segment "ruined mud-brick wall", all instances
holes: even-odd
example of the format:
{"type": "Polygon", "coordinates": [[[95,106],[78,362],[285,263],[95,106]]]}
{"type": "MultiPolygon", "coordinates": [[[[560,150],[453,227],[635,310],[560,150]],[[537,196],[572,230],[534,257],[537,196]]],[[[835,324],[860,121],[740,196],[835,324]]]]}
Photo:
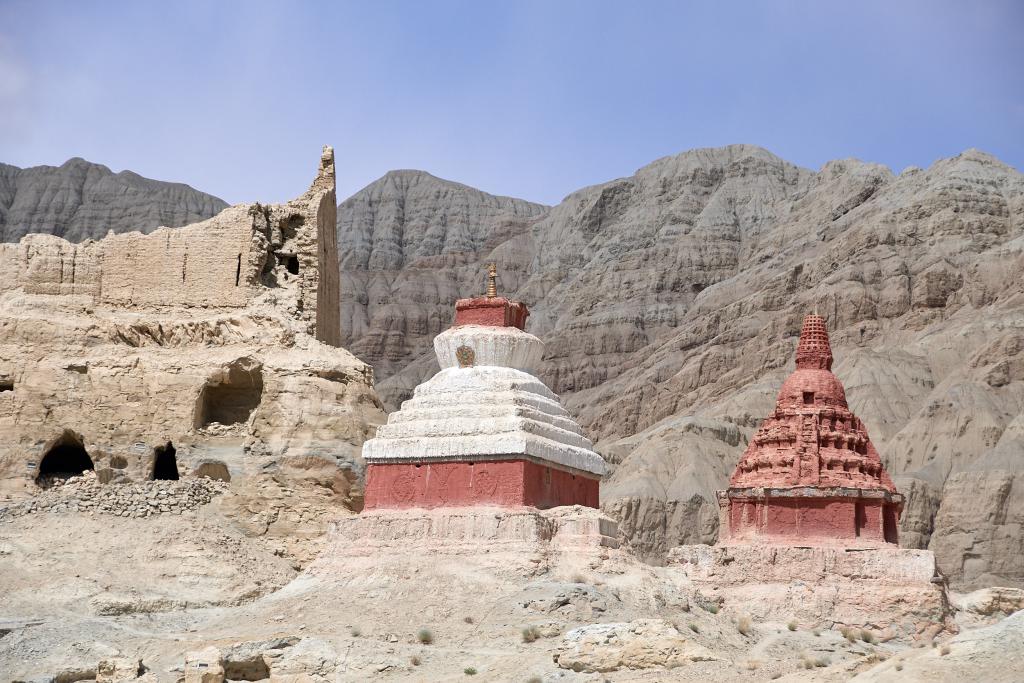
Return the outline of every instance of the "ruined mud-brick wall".
{"type": "Polygon", "coordinates": [[[301,196],[284,204],[232,206],[211,219],[180,228],[163,228],[149,234],[125,233],[76,244],[48,235],[29,235],[16,244],[0,244],[0,498],[32,491],[50,453],[83,453],[103,481],[137,481],[153,477],[159,452],[173,450],[179,473],[184,477],[216,462],[236,476],[261,471],[282,458],[292,458],[306,470],[320,471],[324,462],[347,469],[337,475],[342,489],[361,469],[360,445],[384,415],[372,386],[372,369],[339,347],[338,274],[335,235],[335,183],[333,151],[325,147],[312,186],[301,196]]]}
{"type": "Polygon", "coordinates": [[[211,219],[181,228],[163,228],[149,234],[138,232],[108,235],[105,239],[77,244],[49,235],[29,235],[16,244],[0,244],[0,267],[3,273],[0,292],[21,288],[27,294],[92,296],[94,303],[126,308],[192,307],[215,308],[243,308],[270,289],[294,288],[291,312],[296,319],[308,322],[309,333],[328,344],[339,345],[338,276],[335,227],[336,208],[334,152],[325,147],[316,179],[305,195],[281,205],[234,205],[211,219]]]}

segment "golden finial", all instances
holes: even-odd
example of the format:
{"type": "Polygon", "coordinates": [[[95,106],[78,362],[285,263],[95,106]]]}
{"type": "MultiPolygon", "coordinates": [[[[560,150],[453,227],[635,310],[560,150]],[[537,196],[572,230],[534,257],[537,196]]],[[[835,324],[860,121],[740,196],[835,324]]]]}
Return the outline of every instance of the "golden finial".
{"type": "Polygon", "coordinates": [[[497,264],[492,262],[487,264],[488,270],[488,279],[487,292],[486,296],[489,298],[497,297],[497,286],[496,282],[497,276],[497,264]]]}

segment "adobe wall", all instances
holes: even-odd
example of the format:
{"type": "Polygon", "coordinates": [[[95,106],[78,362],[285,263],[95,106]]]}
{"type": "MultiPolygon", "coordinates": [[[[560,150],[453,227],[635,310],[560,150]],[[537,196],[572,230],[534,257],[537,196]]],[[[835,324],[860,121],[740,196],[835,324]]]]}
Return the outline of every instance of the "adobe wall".
{"type": "Polygon", "coordinates": [[[241,307],[247,305],[255,293],[254,288],[267,251],[258,236],[259,225],[254,225],[246,206],[235,206],[206,221],[177,229],[163,228],[147,235],[136,232],[108,236],[96,243],[101,257],[98,300],[114,306],[178,306],[241,307]]]}
{"type": "Polygon", "coordinates": [[[599,508],[599,479],[569,472],[530,461],[512,460],[468,462],[429,462],[418,464],[370,464],[367,469],[365,496],[365,509],[402,508],[430,508],[487,505],[510,506],[531,506],[542,509],[567,505],[580,505],[599,508]]]}
{"type": "Polygon", "coordinates": [[[75,244],[51,235],[33,234],[25,237],[18,243],[0,243],[0,293],[21,289],[30,294],[57,295],[81,295],[94,296],[99,292],[101,248],[97,242],[91,241],[75,244]]]}
{"type": "Polygon", "coordinates": [[[21,289],[28,295],[90,296],[96,304],[123,309],[239,308],[257,304],[268,298],[288,315],[306,323],[307,331],[321,341],[334,346],[340,345],[339,279],[335,229],[336,213],[334,150],[325,146],[313,184],[301,197],[280,205],[234,205],[208,220],[180,228],[161,228],[149,234],[136,233],[110,234],[102,239],[75,244],[51,235],[32,234],[13,244],[0,244],[0,293],[21,289]]]}

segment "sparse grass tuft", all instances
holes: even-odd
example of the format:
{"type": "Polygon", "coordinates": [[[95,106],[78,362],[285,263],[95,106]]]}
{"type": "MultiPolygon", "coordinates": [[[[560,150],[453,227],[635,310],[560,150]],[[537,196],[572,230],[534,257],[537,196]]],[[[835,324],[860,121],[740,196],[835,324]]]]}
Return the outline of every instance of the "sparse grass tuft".
{"type": "Polygon", "coordinates": [[[714,602],[710,602],[703,605],[704,609],[710,613],[715,614],[719,613],[719,605],[714,602]]]}
{"type": "Polygon", "coordinates": [[[540,636],[539,629],[535,626],[531,626],[522,628],[521,634],[523,642],[530,643],[535,642],[540,636]]]}
{"type": "Polygon", "coordinates": [[[748,660],[746,663],[746,668],[750,671],[754,671],[758,669],[760,665],[760,662],[755,660],[748,660]]]}
{"type": "Polygon", "coordinates": [[[745,636],[749,635],[752,629],[752,620],[750,616],[744,615],[738,620],[737,624],[737,628],[740,633],[745,636]]]}
{"type": "Polygon", "coordinates": [[[854,643],[857,639],[857,634],[854,630],[849,628],[843,627],[840,631],[844,638],[850,643],[854,643]]]}
{"type": "Polygon", "coordinates": [[[809,670],[814,668],[815,664],[814,660],[810,659],[811,658],[805,656],[801,662],[801,666],[805,669],[809,670]]]}
{"type": "Polygon", "coordinates": [[[795,620],[791,620],[787,623],[787,627],[789,631],[796,631],[798,626],[797,622],[795,620]]]}
{"type": "Polygon", "coordinates": [[[477,670],[473,667],[466,667],[464,670],[464,674],[468,676],[472,676],[477,674],[477,670]]]}
{"type": "Polygon", "coordinates": [[[421,660],[419,656],[415,655],[412,655],[409,660],[411,665],[415,666],[419,666],[421,664],[421,660]]]}
{"type": "Polygon", "coordinates": [[[361,629],[357,626],[355,626],[351,628],[350,632],[352,637],[355,638],[361,637],[362,633],[361,629]]]}
{"type": "Polygon", "coordinates": [[[951,650],[951,647],[947,644],[943,644],[939,650],[940,656],[944,656],[950,654],[951,650]]]}
{"type": "Polygon", "coordinates": [[[870,630],[866,629],[860,629],[860,639],[865,642],[871,644],[876,644],[877,640],[874,634],[870,630]]]}
{"type": "Polygon", "coordinates": [[[465,624],[472,624],[474,623],[474,619],[470,616],[466,616],[463,620],[465,624]]]}
{"type": "Polygon", "coordinates": [[[434,641],[434,637],[431,631],[425,628],[421,628],[417,633],[416,637],[418,642],[425,645],[431,645],[434,641]]]}
{"type": "Polygon", "coordinates": [[[694,622],[690,622],[692,623],[689,623],[689,628],[695,633],[699,633],[700,631],[699,625],[694,622]]]}
{"type": "Polygon", "coordinates": [[[814,661],[815,666],[821,668],[829,666],[831,662],[829,657],[823,655],[818,657],[814,661]]]}

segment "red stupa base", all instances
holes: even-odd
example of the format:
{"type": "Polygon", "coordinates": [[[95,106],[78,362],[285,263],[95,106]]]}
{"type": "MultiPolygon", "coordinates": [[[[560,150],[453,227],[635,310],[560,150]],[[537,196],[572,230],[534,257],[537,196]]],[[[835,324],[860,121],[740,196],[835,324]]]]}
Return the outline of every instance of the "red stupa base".
{"type": "Polygon", "coordinates": [[[733,489],[718,492],[720,511],[720,542],[731,544],[758,543],[778,543],[795,546],[816,546],[875,547],[887,544],[896,545],[898,536],[897,524],[902,505],[902,496],[883,491],[836,488],[820,488],[809,487],[797,489],[733,489]]]}
{"type": "Polygon", "coordinates": [[[417,464],[370,464],[367,469],[364,509],[421,507],[426,508],[489,505],[516,507],[527,506],[543,509],[566,505],[580,505],[599,508],[599,479],[591,475],[567,471],[521,459],[502,460],[470,462],[425,462],[417,464]]]}

